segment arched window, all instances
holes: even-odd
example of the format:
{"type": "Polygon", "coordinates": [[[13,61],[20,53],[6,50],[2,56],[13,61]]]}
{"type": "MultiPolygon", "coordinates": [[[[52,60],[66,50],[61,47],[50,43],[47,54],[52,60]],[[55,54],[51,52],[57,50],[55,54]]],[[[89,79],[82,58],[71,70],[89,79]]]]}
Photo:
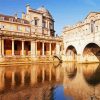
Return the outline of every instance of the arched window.
{"type": "Polygon", "coordinates": [[[34,25],[36,25],[37,27],[39,19],[36,17],[34,19],[34,25]]]}
{"type": "Polygon", "coordinates": [[[91,33],[95,32],[94,31],[94,25],[95,23],[92,19],[91,24],[91,33]]]}

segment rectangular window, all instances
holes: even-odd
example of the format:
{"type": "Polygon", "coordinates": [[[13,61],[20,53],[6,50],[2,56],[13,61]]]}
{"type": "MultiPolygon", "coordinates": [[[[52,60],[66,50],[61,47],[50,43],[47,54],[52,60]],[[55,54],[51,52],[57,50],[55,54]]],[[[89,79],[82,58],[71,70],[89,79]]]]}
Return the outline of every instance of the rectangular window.
{"type": "Polygon", "coordinates": [[[36,18],[34,21],[34,25],[38,26],[36,25],[38,25],[38,20],[36,18]]]}
{"type": "Polygon", "coordinates": [[[21,23],[24,24],[24,20],[21,20],[21,23]]]}
{"type": "Polygon", "coordinates": [[[10,28],[11,31],[14,31],[14,27],[12,25],[10,28]]]}
{"type": "Polygon", "coordinates": [[[4,25],[1,24],[0,27],[2,30],[4,27],[4,25]]]}
{"type": "Polygon", "coordinates": [[[50,22],[49,27],[51,29],[53,29],[53,26],[50,22]]]}
{"type": "Polygon", "coordinates": [[[21,26],[18,26],[18,31],[21,31],[21,26]]]}
{"type": "Polygon", "coordinates": [[[43,21],[43,28],[46,28],[46,23],[47,22],[43,21]]]}
{"type": "Polygon", "coordinates": [[[4,21],[4,17],[0,17],[0,20],[3,21],[4,21]]]}
{"type": "Polygon", "coordinates": [[[27,27],[25,28],[26,32],[30,32],[30,27],[27,27]]]}
{"type": "Polygon", "coordinates": [[[13,18],[9,18],[9,21],[12,22],[13,22],[13,18]]]}

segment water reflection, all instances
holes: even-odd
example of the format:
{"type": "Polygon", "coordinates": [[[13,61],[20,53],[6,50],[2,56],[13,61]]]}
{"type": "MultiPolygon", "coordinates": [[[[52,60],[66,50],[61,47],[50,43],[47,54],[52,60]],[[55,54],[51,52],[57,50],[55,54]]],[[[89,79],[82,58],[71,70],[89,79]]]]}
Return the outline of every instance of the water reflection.
{"type": "MultiPolygon", "coordinates": [[[[70,96],[74,97],[74,100],[94,100],[94,96],[95,98],[95,100],[99,100],[100,98],[100,90],[99,92],[100,88],[100,83],[99,85],[100,81],[100,77],[99,64],[77,64],[77,74],[74,75],[76,75],[75,78],[70,81],[68,76],[67,78],[66,76],[66,78],[63,84],[64,84],[65,94],[70,96]]],[[[75,69],[74,66],[73,68],[75,69]]]]}
{"type": "Polygon", "coordinates": [[[100,65],[96,63],[97,64],[86,64],[68,63],[57,64],[49,63],[42,63],[40,64],[25,65],[1,66],[0,69],[0,100],[14,100],[12,99],[19,100],[93,100],[94,96],[96,98],[100,98],[100,65]]]}
{"type": "Polygon", "coordinates": [[[66,66],[66,72],[67,76],[71,79],[74,79],[77,73],[77,68],[75,63],[67,63],[66,66]]]}
{"type": "Polygon", "coordinates": [[[43,83],[47,81],[50,82],[50,81],[54,81],[58,80],[59,82],[59,68],[57,68],[53,67],[53,64],[35,64],[33,65],[24,65],[24,66],[22,65],[18,66],[14,65],[14,67],[12,66],[6,66],[0,67],[0,90],[8,89],[6,90],[12,89],[13,86],[13,88],[16,87],[20,87],[28,85],[33,85],[39,83],[43,83]]]}
{"type": "Polygon", "coordinates": [[[88,84],[89,83],[91,85],[96,85],[100,83],[100,65],[98,64],[94,64],[90,65],[87,65],[84,69],[83,73],[84,77],[88,84]]]}

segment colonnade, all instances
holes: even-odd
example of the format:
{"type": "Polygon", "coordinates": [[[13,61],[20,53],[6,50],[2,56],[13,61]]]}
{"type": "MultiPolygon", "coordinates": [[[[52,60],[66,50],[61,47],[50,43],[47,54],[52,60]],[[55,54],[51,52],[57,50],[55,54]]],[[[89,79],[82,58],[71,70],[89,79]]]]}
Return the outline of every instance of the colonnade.
{"type": "MultiPolygon", "coordinates": [[[[60,55],[60,43],[55,43],[57,42],[54,43],[55,45],[54,53],[52,53],[53,49],[52,51],[52,45],[53,43],[52,42],[48,42],[40,41],[42,44],[42,49],[41,50],[42,54],[39,56],[47,56],[45,53],[46,49],[45,51],[45,46],[49,45],[48,46],[49,50],[49,52],[48,56],[54,55],[57,54],[55,55],[60,55]],[[46,44],[47,42],[48,44],[46,44]]],[[[38,53],[37,55],[38,51],[37,53],[38,44],[37,44],[39,41],[38,42],[34,40],[35,41],[28,41],[30,45],[30,50],[27,51],[30,51],[30,55],[29,53],[28,56],[35,57],[37,57],[38,53]]],[[[5,51],[4,45],[5,46],[6,45],[10,45],[6,43],[6,44],[3,42],[7,39],[0,39],[0,57],[6,56],[5,51]]],[[[16,55],[15,52],[15,41],[17,41],[13,39],[9,41],[11,41],[11,54],[8,55],[10,56],[15,56],[16,55]]],[[[21,56],[26,56],[24,52],[25,48],[25,41],[23,40],[18,40],[21,42],[21,47],[20,47],[21,51],[20,57],[21,56]]],[[[18,43],[18,46],[20,46],[20,45],[18,43]]]]}

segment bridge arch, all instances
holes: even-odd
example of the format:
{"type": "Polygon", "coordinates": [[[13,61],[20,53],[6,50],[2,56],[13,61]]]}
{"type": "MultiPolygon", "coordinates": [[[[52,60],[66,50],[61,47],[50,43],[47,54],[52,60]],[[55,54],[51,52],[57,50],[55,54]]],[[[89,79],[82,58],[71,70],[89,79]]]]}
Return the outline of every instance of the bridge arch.
{"type": "Polygon", "coordinates": [[[83,58],[84,56],[85,60],[89,61],[98,62],[100,61],[100,46],[96,43],[90,42],[92,43],[88,43],[84,48],[82,54],[83,52],[83,58]]]}
{"type": "Polygon", "coordinates": [[[73,45],[69,45],[66,49],[66,53],[65,53],[67,57],[67,61],[76,61],[77,59],[77,53],[76,49],[73,45]]]}

